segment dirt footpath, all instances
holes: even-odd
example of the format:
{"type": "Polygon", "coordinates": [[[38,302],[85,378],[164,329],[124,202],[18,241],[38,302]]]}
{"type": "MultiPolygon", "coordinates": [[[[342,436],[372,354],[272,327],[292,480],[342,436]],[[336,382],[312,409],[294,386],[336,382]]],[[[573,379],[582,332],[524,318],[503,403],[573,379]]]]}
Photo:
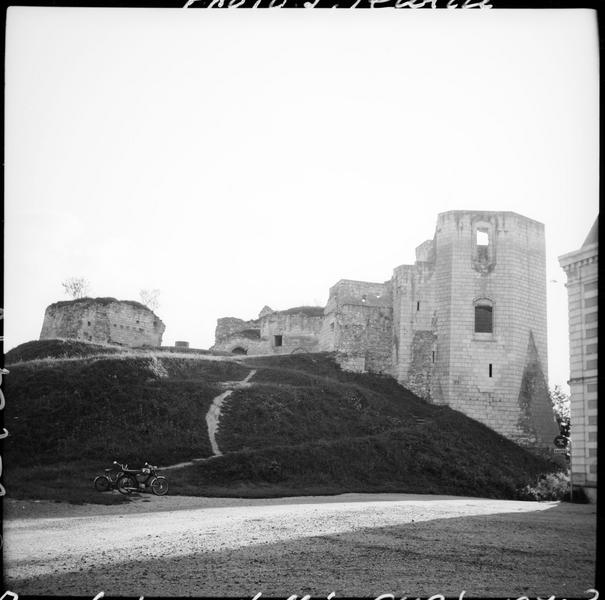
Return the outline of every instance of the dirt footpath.
{"type": "Polygon", "coordinates": [[[170,497],[145,497],[125,506],[74,506],[44,502],[6,501],[5,506],[4,541],[5,588],[20,594],[91,596],[103,591],[108,596],[236,596],[249,599],[258,593],[285,598],[293,594],[325,598],[333,591],[337,597],[392,594],[396,597],[441,595],[458,596],[463,589],[468,597],[569,596],[591,597],[584,591],[593,586],[597,510],[594,506],[396,494],[347,494],[339,496],[257,500],[170,497]]]}

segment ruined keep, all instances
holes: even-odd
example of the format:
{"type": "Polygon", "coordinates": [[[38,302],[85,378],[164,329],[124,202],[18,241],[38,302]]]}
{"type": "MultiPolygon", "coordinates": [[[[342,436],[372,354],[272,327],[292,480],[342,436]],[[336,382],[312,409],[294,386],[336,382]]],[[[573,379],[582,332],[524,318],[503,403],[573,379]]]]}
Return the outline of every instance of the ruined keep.
{"type": "Polygon", "coordinates": [[[289,336],[304,335],[304,342],[297,347],[307,351],[334,351],[343,368],[354,371],[390,374],[403,385],[429,401],[453,407],[524,446],[548,446],[558,431],[550,402],[547,381],[546,299],[545,244],[543,224],[511,212],[450,211],[439,215],[434,237],[417,247],[415,264],[395,267],[391,280],[381,283],[341,280],[330,289],[327,306],[310,321],[292,321],[279,317],[269,321],[268,316],[288,313],[261,313],[258,320],[219,319],[215,349],[236,351],[236,347],[251,353],[265,354],[287,352],[298,344],[283,345],[289,336]]]}
{"type": "Polygon", "coordinates": [[[149,346],[160,347],[165,325],[154,312],[141,303],[134,301],[120,301],[113,298],[82,298],[77,300],[56,302],[46,308],[40,339],[73,339],[106,344],[114,344],[135,347],[149,346]]]}

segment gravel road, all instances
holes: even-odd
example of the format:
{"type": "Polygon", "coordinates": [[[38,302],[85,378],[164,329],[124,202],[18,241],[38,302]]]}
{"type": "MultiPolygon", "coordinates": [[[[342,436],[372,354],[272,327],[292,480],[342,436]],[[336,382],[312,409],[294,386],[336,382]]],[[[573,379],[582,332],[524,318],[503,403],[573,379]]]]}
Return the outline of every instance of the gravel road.
{"type": "Polygon", "coordinates": [[[258,594],[287,598],[293,594],[325,598],[333,591],[337,597],[393,594],[396,598],[439,594],[458,596],[463,589],[468,597],[569,596],[591,597],[583,592],[594,585],[596,510],[594,506],[403,494],[346,494],[338,496],[255,500],[175,497],[142,497],[124,506],[85,506],[5,499],[4,545],[5,588],[20,594],[95,596],[101,590],[108,596],[236,596],[249,599],[258,594]]]}

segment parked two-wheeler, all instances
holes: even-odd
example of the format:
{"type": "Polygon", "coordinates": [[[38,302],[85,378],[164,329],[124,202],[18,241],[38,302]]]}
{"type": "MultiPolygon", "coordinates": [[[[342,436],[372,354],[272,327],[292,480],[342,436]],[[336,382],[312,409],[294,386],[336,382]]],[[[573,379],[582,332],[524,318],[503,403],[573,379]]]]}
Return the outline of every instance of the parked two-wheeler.
{"type": "Polygon", "coordinates": [[[113,467],[104,470],[104,474],[97,476],[94,480],[94,486],[97,491],[102,492],[108,491],[116,488],[118,479],[128,469],[127,465],[113,461],[113,467]]]}
{"type": "Polygon", "coordinates": [[[122,474],[117,478],[116,486],[119,492],[123,494],[130,494],[134,492],[148,492],[149,490],[154,494],[160,496],[165,495],[168,490],[168,483],[166,478],[157,474],[158,467],[147,463],[140,469],[124,469],[122,474]]]}

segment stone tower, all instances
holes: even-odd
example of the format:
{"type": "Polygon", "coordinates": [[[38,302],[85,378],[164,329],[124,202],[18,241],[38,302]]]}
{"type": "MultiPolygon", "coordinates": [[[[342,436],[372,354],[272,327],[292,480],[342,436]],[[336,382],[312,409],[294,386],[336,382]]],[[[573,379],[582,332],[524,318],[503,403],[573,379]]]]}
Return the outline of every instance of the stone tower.
{"type": "Polygon", "coordinates": [[[449,405],[523,445],[547,446],[558,432],[550,403],[547,382],[546,292],[544,225],[512,212],[450,211],[439,215],[434,239],[418,247],[416,265],[397,267],[393,278],[395,294],[395,332],[399,346],[395,359],[395,374],[401,382],[434,402],[449,405]]]}

